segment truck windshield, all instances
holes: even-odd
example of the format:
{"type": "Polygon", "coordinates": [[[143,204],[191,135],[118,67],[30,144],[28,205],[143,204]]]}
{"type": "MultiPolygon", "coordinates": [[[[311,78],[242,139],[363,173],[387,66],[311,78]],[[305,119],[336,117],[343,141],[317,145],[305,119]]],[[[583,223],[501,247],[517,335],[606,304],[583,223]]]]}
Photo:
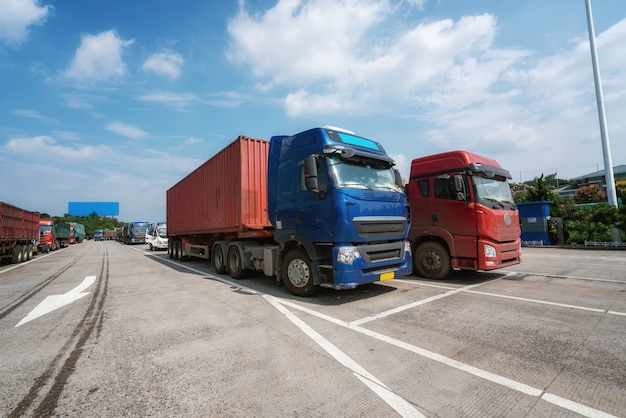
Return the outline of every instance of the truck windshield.
{"type": "Polygon", "coordinates": [[[360,157],[356,156],[349,159],[345,159],[334,155],[329,157],[329,167],[337,188],[356,189],[369,190],[402,192],[401,188],[395,184],[395,175],[392,167],[388,162],[379,160],[360,157]]]}
{"type": "Polygon", "coordinates": [[[503,178],[498,180],[498,177],[491,179],[478,176],[473,176],[472,178],[475,188],[477,196],[477,201],[483,200],[486,201],[495,202],[512,203],[513,200],[510,188],[508,182],[503,178]]]}
{"type": "Polygon", "coordinates": [[[52,233],[52,226],[50,225],[40,225],[39,227],[40,233],[48,234],[52,233]]]}
{"type": "Polygon", "coordinates": [[[167,236],[167,231],[165,227],[159,227],[158,229],[157,227],[157,232],[158,236],[162,238],[166,238],[167,236]]]}

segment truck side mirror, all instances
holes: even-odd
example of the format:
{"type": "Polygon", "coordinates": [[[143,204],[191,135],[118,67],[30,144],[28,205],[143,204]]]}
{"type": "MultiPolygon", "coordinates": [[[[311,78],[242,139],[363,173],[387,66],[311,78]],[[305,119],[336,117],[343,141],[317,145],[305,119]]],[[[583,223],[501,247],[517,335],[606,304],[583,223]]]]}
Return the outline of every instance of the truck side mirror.
{"type": "Polygon", "coordinates": [[[400,173],[399,170],[395,169],[394,170],[395,183],[398,187],[402,188],[404,187],[402,183],[402,178],[400,173]]]}
{"type": "Polygon", "coordinates": [[[456,199],[461,201],[466,199],[465,198],[465,186],[463,181],[463,177],[460,175],[457,175],[453,176],[454,185],[456,193],[456,199]]]}
{"type": "Polygon", "coordinates": [[[312,191],[319,192],[318,181],[317,162],[315,156],[309,156],[304,159],[304,177],[305,185],[306,189],[312,191]]]}

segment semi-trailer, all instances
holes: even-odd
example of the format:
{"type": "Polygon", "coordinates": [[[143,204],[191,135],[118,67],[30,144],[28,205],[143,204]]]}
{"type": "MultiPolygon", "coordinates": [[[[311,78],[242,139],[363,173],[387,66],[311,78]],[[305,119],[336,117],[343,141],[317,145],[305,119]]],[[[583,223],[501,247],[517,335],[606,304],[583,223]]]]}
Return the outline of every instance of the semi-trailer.
{"type": "Polygon", "coordinates": [[[508,181],[512,178],[510,173],[495,160],[469,152],[459,150],[426,156],[412,160],[409,182],[407,186],[408,200],[411,206],[411,227],[409,236],[413,250],[414,271],[422,277],[433,279],[444,279],[455,269],[488,271],[521,263],[521,235],[518,210],[511,193],[508,181]]]}
{"type": "Polygon", "coordinates": [[[7,261],[11,263],[18,263],[32,259],[33,253],[36,252],[39,235],[39,224],[40,216],[39,212],[28,211],[0,201],[0,261],[7,261]]]}
{"type": "Polygon", "coordinates": [[[69,223],[60,221],[53,219],[41,219],[39,222],[39,230],[40,234],[38,247],[40,252],[46,252],[53,251],[60,248],[64,248],[68,246],[71,238],[71,227],[69,223]]]}
{"type": "Polygon", "coordinates": [[[292,136],[274,136],[269,140],[240,136],[168,190],[166,194],[168,253],[171,258],[182,261],[192,256],[211,260],[217,273],[228,273],[235,279],[243,278],[247,272],[258,271],[283,283],[293,295],[310,296],[321,287],[345,289],[410,274],[412,270],[411,249],[407,239],[410,221],[409,208],[399,172],[393,168],[395,163],[379,143],[339,128],[325,127],[311,129],[292,136]]]}

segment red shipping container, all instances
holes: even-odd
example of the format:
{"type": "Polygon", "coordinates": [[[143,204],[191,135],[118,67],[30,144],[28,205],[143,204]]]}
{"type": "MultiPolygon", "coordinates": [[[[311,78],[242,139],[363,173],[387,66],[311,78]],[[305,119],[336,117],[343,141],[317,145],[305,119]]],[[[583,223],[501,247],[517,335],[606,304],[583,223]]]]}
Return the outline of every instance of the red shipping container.
{"type": "Polygon", "coordinates": [[[6,240],[10,241],[15,240],[37,240],[39,237],[39,222],[40,216],[39,212],[33,212],[22,209],[6,203],[0,202],[0,240],[6,240]]]}
{"type": "Polygon", "coordinates": [[[168,235],[173,236],[182,235],[227,234],[239,237],[272,235],[273,231],[267,212],[267,169],[269,149],[269,140],[240,136],[168,190],[166,196],[166,211],[168,235]]]}

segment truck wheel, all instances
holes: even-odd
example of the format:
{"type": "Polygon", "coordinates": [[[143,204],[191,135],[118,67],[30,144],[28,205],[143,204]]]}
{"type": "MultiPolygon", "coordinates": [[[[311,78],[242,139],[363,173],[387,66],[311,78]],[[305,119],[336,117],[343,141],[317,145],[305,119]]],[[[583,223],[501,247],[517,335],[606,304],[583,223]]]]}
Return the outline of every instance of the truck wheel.
{"type": "Polygon", "coordinates": [[[304,250],[300,249],[295,249],[288,252],[282,263],[282,275],[283,281],[289,292],[297,296],[311,296],[317,292],[318,287],[314,285],[313,276],[310,259],[304,250]]]}
{"type": "Polygon", "coordinates": [[[225,274],[227,271],[224,255],[223,248],[219,245],[215,245],[213,249],[212,259],[214,268],[218,274],[225,274]]]}
{"type": "Polygon", "coordinates": [[[33,256],[33,246],[32,244],[28,244],[26,248],[26,261],[28,261],[32,260],[33,256]]]}
{"type": "Polygon", "coordinates": [[[168,241],[168,247],[167,249],[168,253],[168,257],[171,259],[173,259],[173,241],[169,240],[171,241],[168,241]]]}
{"type": "Polygon", "coordinates": [[[21,263],[23,261],[22,258],[23,255],[22,250],[22,246],[18,244],[14,246],[13,253],[13,254],[11,262],[15,264],[17,263],[21,263]]]}
{"type": "Polygon", "coordinates": [[[228,251],[228,269],[232,278],[239,279],[243,278],[242,257],[238,247],[236,246],[231,246],[228,251]]]}
{"type": "Polygon", "coordinates": [[[449,254],[442,244],[435,242],[425,242],[418,246],[414,252],[413,260],[414,264],[414,268],[421,277],[439,280],[445,279],[451,271],[451,262],[449,254]]]}
{"type": "Polygon", "coordinates": [[[178,261],[180,260],[181,247],[181,243],[180,241],[176,241],[175,243],[174,241],[174,259],[178,261]]]}

